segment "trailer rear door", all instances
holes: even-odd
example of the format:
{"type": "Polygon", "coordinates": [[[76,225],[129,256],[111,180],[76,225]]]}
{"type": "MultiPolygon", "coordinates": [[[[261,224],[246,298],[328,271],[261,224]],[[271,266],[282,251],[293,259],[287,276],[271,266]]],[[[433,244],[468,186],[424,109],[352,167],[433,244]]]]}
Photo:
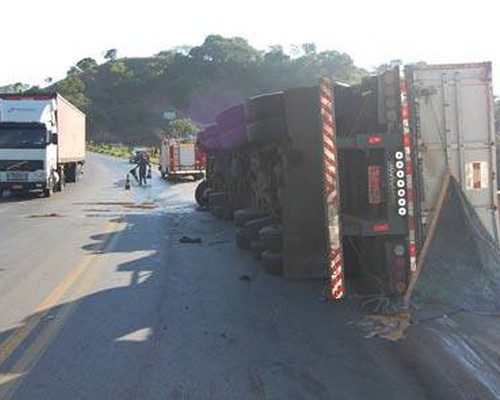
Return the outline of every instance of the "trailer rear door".
{"type": "Polygon", "coordinates": [[[413,127],[417,137],[418,163],[417,195],[420,201],[423,228],[420,236],[424,235],[439,194],[444,174],[448,168],[461,185],[462,189],[484,225],[493,238],[498,242],[499,223],[497,205],[496,156],[493,110],[493,98],[491,82],[491,63],[486,63],[474,64],[438,65],[410,67],[407,72],[412,88],[413,127]]]}

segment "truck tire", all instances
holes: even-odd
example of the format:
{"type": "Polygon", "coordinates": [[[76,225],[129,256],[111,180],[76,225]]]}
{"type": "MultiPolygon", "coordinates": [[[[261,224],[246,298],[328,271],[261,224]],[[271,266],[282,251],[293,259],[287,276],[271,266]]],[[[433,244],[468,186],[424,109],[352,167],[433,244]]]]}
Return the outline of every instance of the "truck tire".
{"type": "Polygon", "coordinates": [[[261,210],[250,208],[244,208],[246,209],[241,209],[234,212],[233,218],[236,226],[241,228],[245,226],[249,221],[270,216],[267,212],[261,210]]]}
{"type": "Polygon", "coordinates": [[[272,225],[262,228],[259,232],[259,239],[263,244],[266,250],[270,250],[276,252],[281,252],[283,248],[283,241],[282,232],[278,225],[272,225]]]}
{"type": "Polygon", "coordinates": [[[226,206],[228,201],[227,194],[226,192],[213,192],[208,195],[208,205],[210,209],[217,206],[222,207],[226,206]]]}
{"type": "Polygon", "coordinates": [[[266,226],[277,223],[276,217],[264,217],[266,218],[256,219],[248,222],[245,226],[241,228],[237,228],[237,237],[236,241],[242,245],[238,247],[246,249],[251,249],[251,242],[259,240],[259,233],[260,229],[266,226]]]}
{"type": "Polygon", "coordinates": [[[250,249],[251,241],[247,234],[244,230],[243,228],[237,228],[235,234],[235,240],[237,247],[241,249],[248,250],[250,249]]]}
{"type": "Polygon", "coordinates": [[[83,165],[79,163],[77,163],[75,169],[75,182],[77,182],[81,180],[82,171],[83,167],[83,165]]]}
{"type": "Polygon", "coordinates": [[[66,165],[65,172],[66,178],[66,182],[71,183],[77,182],[76,181],[76,163],[71,163],[66,165]]]}
{"type": "Polygon", "coordinates": [[[205,192],[210,188],[208,181],[204,180],[198,184],[195,190],[195,199],[198,205],[202,207],[204,207],[208,206],[208,193],[205,192]]]}
{"type": "Polygon", "coordinates": [[[245,104],[245,117],[247,122],[252,122],[278,116],[284,116],[284,99],[283,92],[276,92],[278,93],[273,93],[250,98],[245,104]]]}
{"type": "Polygon", "coordinates": [[[52,170],[47,186],[43,191],[44,197],[51,197],[54,191],[54,186],[55,186],[54,182],[55,180],[53,175],[53,171],[52,170]]]}
{"type": "Polygon", "coordinates": [[[274,141],[280,141],[285,139],[288,137],[286,124],[284,118],[280,116],[254,122],[247,125],[247,131],[248,141],[251,143],[266,143],[274,141]]]}
{"type": "Polygon", "coordinates": [[[56,191],[58,192],[62,192],[64,189],[66,181],[66,175],[64,171],[64,168],[60,168],[58,172],[59,176],[59,180],[56,186],[56,191]]]}
{"type": "Polygon", "coordinates": [[[212,214],[213,215],[218,218],[221,219],[226,219],[226,214],[227,214],[224,207],[218,206],[213,206],[211,210],[212,214]]]}
{"type": "Polygon", "coordinates": [[[255,219],[248,222],[245,225],[243,229],[247,231],[247,235],[253,240],[259,240],[259,233],[261,229],[266,227],[277,223],[278,221],[276,217],[265,217],[263,218],[255,219]]]}
{"type": "Polygon", "coordinates": [[[269,250],[266,250],[261,254],[263,267],[265,272],[271,275],[278,276],[282,276],[284,272],[283,257],[281,253],[273,252],[269,250]]]}
{"type": "Polygon", "coordinates": [[[261,260],[261,258],[262,252],[266,250],[264,244],[261,240],[255,240],[250,242],[250,249],[255,259],[260,260],[261,260]]]}

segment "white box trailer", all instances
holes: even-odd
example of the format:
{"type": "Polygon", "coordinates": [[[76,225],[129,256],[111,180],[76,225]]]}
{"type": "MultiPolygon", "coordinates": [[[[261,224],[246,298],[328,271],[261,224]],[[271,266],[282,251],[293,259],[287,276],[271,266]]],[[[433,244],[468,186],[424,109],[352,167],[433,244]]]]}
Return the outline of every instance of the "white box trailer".
{"type": "Polygon", "coordinates": [[[51,195],[53,191],[62,190],[66,182],[74,182],[78,180],[85,157],[86,123],[84,114],[58,93],[48,94],[5,94],[0,96],[0,195],[6,190],[26,192],[31,191],[41,191],[47,196],[51,195]]]}

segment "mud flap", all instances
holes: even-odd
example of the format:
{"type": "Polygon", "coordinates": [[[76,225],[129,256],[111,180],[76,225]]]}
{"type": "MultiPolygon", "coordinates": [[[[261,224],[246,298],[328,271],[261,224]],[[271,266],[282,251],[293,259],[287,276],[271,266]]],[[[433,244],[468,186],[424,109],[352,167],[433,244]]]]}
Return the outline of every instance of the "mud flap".
{"type": "Polygon", "coordinates": [[[284,92],[285,119],[289,138],[285,168],[285,184],[284,197],[287,203],[282,212],[284,276],[289,279],[320,279],[326,282],[327,298],[341,299],[345,294],[339,214],[340,200],[338,195],[337,152],[334,134],[334,121],[331,88],[329,81],[322,81],[320,86],[290,89],[284,92]]]}

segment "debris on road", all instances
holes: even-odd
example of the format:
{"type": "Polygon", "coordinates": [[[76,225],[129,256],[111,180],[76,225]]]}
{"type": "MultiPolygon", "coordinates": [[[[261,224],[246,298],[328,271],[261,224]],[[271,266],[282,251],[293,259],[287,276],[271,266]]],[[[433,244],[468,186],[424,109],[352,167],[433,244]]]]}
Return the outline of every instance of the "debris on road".
{"type": "Polygon", "coordinates": [[[124,205],[125,208],[138,209],[153,209],[157,208],[157,204],[156,206],[153,202],[144,202],[140,203],[133,203],[124,205]]]}
{"type": "Polygon", "coordinates": [[[397,341],[405,337],[405,334],[411,324],[411,312],[408,310],[397,310],[399,311],[387,313],[383,315],[375,314],[368,314],[364,316],[358,321],[355,323],[356,327],[365,333],[365,338],[370,338],[377,337],[393,341],[397,341]]]}
{"type": "Polygon", "coordinates": [[[239,280],[249,282],[251,282],[254,278],[250,276],[245,274],[245,275],[240,276],[239,280]]]}
{"type": "Polygon", "coordinates": [[[40,214],[34,214],[27,217],[30,218],[46,218],[57,217],[61,217],[63,216],[57,213],[53,212],[52,213],[40,214]]]}
{"type": "Polygon", "coordinates": [[[201,238],[193,238],[188,236],[184,236],[178,241],[181,243],[202,243],[202,242],[201,238]]]}

